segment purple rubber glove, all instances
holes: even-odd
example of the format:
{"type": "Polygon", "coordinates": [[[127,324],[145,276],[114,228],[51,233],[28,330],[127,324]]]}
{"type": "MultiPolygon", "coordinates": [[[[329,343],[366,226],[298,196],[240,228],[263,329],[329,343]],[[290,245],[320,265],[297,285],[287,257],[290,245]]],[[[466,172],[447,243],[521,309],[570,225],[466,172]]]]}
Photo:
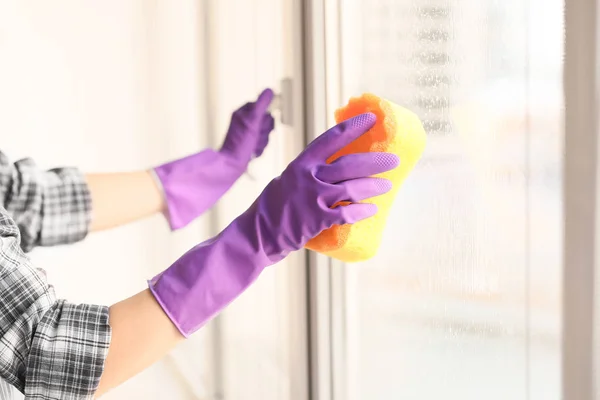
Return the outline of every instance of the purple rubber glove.
{"type": "Polygon", "coordinates": [[[166,216],[172,230],[181,229],[214,205],[233,185],[246,170],[252,158],[260,156],[268,143],[269,135],[274,127],[274,119],[267,110],[273,98],[273,93],[269,88],[261,93],[256,102],[248,103],[233,113],[228,131],[221,149],[217,151],[210,149],[158,166],[154,170],[165,197],[167,207],[166,216]]]}
{"type": "Polygon", "coordinates": [[[388,180],[368,177],[394,168],[400,163],[396,155],[385,153],[369,153],[348,155],[341,157],[331,164],[326,163],[327,158],[371,128],[376,120],[374,114],[363,114],[337,125],[313,141],[284,171],[281,176],[271,181],[249,209],[238,217],[217,236],[192,248],[164,272],[151,280],[149,286],[156,299],[177,328],[186,337],[197,330],[248,288],[265,268],[283,259],[291,252],[303,248],[307,241],[333,225],[353,223],[374,215],[377,210],[375,205],[354,203],[388,192],[392,186],[388,180]],[[346,206],[330,208],[340,201],[354,202],[346,206]]]}

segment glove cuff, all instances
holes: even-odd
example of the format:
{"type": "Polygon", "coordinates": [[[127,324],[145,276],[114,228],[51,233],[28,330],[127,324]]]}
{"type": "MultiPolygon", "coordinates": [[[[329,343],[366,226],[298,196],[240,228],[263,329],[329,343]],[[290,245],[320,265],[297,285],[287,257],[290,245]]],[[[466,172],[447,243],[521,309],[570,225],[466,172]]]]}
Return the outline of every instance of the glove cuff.
{"type": "Polygon", "coordinates": [[[226,229],[217,236],[192,248],[166,270],[156,276],[148,282],[149,289],[168,317],[184,337],[188,337],[203,326],[226,307],[253,284],[265,267],[272,263],[264,255],[260,248],[255,248],[247,236],[247,227],[242,226],[235,219],[226,229]]]}
{"type": "Polygon", "coordinates": [[[164,196],[166,207],[165,216],[172,230],[176,230],[184,227],[210,208],[230,189],[243,173],[238,165],[225,155],[211,149],[207,149],[196,154],[155,167],[153,172],[164,196]]]}

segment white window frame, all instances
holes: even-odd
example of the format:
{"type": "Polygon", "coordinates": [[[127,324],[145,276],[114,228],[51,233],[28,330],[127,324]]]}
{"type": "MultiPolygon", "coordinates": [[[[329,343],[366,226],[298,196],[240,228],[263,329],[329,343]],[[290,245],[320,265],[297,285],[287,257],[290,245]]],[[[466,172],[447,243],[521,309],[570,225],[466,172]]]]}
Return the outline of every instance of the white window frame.
{"type": "MultiPolygon", "coordinates": [[[[306,253],[300,252],[292,255],[279,265],[267,271],[278,284],[270,287],[269,300],[259,296],[247,296],[258,282],[205,327],[208,338],[206,357],[210,374],[207,379],[208,399],[251,398],[301,400],[309,400],[309,361],[307,269],[306,253]],[[260,366],[242,370],[238,368],[240,355],[231,349],[241,329],[248,329],[247,321],[240,322],[239,317],[254,311],[271,315],[284,315],[286,322],[279,325],[281,336],[277,337],[281,358],[274,356],[267,372],[260,366]],[[277,385],[280,391],[265,390],[265,395],[259,386],[277,385]],[[284,374],[282,378],[272,375],[279,370],[284,374]]],[[[280,136],[271,140],[270,146],[279,139],[280,146],[276,155],[270,154],[278,163],[283,157],[288,162],[304,148],[306,141],[304,134],[304,107],[297,107],[304,101],[303,86],[304,65],[301,48],[304,44],[302,36],[301,3],[290,0],[271,0],[247,3],[243,0],[231,2],[204,1],[204,33],[207,68],[202,84],[206,92],[209,121],[207,128],[214,147],[220,143],[225,128],[215,126],[213,119],[216,115],[222,123],[232,110],[231,97],[239,95],[240,87],[231,84],[232,79],[244,78],[243,84],[245,92],[258,91],[267,85],[279,95],[286,85],[284,97],[274,102],[286,111],[285,126],[281,126],[280,136]],[[243,8],[247,14],[247,20],[237,20],[244,26],[225,26],[223,22],[231,8],[243,8]],[[254,43],[254,49],[242,48],[239,42],[240,33],[249,36],[254,43]],[[287,90],[288,78],[292,83],[291,94],[287,90]],[[273,37],[279,34],[278,25],[283,27],[280,37],[273,37]],[[237,59],[238,52],[245,54],[243,59],[237,59]],[[277,24],[269,23],[276,20],[277,24]]],[[[264,160],[269,157],[268,151],[251,165],[249,171],[253,179],[244,178],[236,183],[243,192],[256,191],[257,195],[272,176],[280,171],[268,171],[264,160]],[[262,168],[254,164],[263,162],[262,168]]],[[[240,204],[238,200],[226,194],[211,212],[209,221],[211,234],[216,234],[238,214],[231,210],[240,204]]],[[[269,325],[259,330],[273,328],[269,325]]],[[[282,117],[278,125],[284,122],[282,117]]]]}
{"type": "MultiPolygon", "coordinates": [[[[351,317],[347,312],[347,276],[343,263],[315,253],[309,253],[308,264],[309,289],[310,364],[311,400],[331,400],[338,399],[353,400],[359,392],[350,386],[350,382],[358,382],[350,376],[356,364],[353,360],[353,330],[347,328],[351,317]]],[[[339,34],[341,5],[339,0],[305,0],[301,15],[304,28],[303,35],[304,91],[305,125],[306,139],[308,143],[334,124],[333,112],[341,103],[341,80],[336,78],[340,76],[341,58],[342,54],[339,34]]]]}
{"type": "MultiPolygon", "coordinates": [[[[597,180],[600,175],[598,128],[598,89],[600,64],[598,58],[598,0],[565,0],[566,35],[564,84],[565,100],[564,219],[563,303],[562,400],[600,400],[600,390],[597,383],[600,338],[599,327],[600,307],[596,307],[596,286],[600,240],[599,185],[597,180]]],[[[352,336],[353,332],[345,328],[351,320],[347,305],[346,266],[322,256],[311,253],[309,260],[309,309],[311,349],[311,400],[340,400],[353,399],[357,392],[352,367],[356,344],[352,336]]],[[[301,18],[304,22],[305,114],[307,141],[311,140],[332,125],[333,108],[341,104],[340,87],[341,77],[340,0],[304,0],[301,18]]]]}
{"type": "MultiPolygon", "coordinates": [[[[331,292],[330,288],[331,276],[331,261],[327,257],[311,252],[308,258],[309,326],[310,376],[310,400],[332,400],[331,331],[331,292]]],[[[303,95],[305,130],[305,138],[308,143],[325,130],[327,125],[326,91],[323,85],[326,81],[325,72],[325,56],[323,3],[319,1],[308,0],[301,2],[303,6],[299,15],[303,28],[301,35],[303,44],[301,53],[296,53],[303,65],[303,83],[304,91],[303,95]]]]}

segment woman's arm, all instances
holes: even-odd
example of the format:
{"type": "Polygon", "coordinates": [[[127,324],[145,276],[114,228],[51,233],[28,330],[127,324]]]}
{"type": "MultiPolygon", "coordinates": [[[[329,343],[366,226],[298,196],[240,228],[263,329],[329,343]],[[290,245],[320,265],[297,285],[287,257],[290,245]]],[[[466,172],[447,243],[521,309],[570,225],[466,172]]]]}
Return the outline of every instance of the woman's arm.
{"type": "Polygon", "coordinates": [[[150,171],[141,171],[137,172],[98,174],[89,174],[85,177],[91,196],[92,209],[90,230],[94,232],[109,229],[151,216],[164,210],[165,204],[162,193],[157,184],[155,179],[150,171]]]}
{"type": "Polygon", "coordinates": [[[144,369],[170,350],[177,342],[194,333],[225,308],[255,282],[265,268],[282,260],[290,253],[304,247],[307,241],[333,225],[350,224],[374,215],[378,209],[372,204],[359,204],[362,200],[381,195],[391,189],[391,182],[370,176],[394,169],[400,161],[393,154],[373,153],[349,155],[330,165],[325,160],[372,127],[375,122],[375,115],[365,114],[341,123],[318,138],[288,166],[281,176],[271,181],[251,206],[233,221],[217,236],[195,246],[149,282],[149,289],[112,307],[110,313],[113,337],[98,393],[101,394],[144,369]],[[349,200],[355,204],[333,208],[339,200],[349,200]]]}
{"type": "Polygon", "coordinates": [[[0,361],[0,377],[23,393],[27,399],[91,398],[97,393],[101,393],[135,375],[165,354],[183,338],[147,290],[110,307],[86,304],[73,304],[56,298],[52,288],[47,282],[43,271],[34,268],[26,255],[21,251],[19,228],[0,206],[0,351],[3,355],[0,361]]]}
{"type": "Polygon", "coordinates": [[[88,232],[91,215],[91,197],[83,175],[77,168],[58,168],[46,171],[40,170],[32,159],[26,158],[13,163],[6,155],[0,152],[0,204],[14,221],[20,230],[20,245],[23,251],[27,252],[38,246],[49,246],[76,242],[85,238],[88,232]]]}
{"type": "Polygon", "coordinates": [[[245,171],[251,159],[261,155],[268,143],[269,136],[274,127],[274,119],[267,110],[273,95],[270,90],[264,90],[255,102],[248,103],[233,113],[228,131],[222,146],[219,150],[207,149],[155,167],[147,171],[95,174],[84,175],[78,168],[64,167],[44,171],[38,168],[32,159],[24,159],[13,163],[0,151],[0,203],[14,220],[21,231],[21,248],[27,252],[38,246],[48,246],[72,243],[85,239],[89,231],[98,231],[119,226],[162,212],[173,231],[187,225],[214,205],[245,171]]]}
{"type": "Polygon", "coordinates": [[[159,305],[149,290],[145,290],[110,307],[109,312],[110,323],[112,328],[112,338],[102,377],[96,395],[100,396],[115,387],[142,371],[160,359],[185,338],[176,328],[159,305]]]}
{"type": "Polygon", "coordinates": [[[17,225],[21,234],[20,247],[27,252],[38,246],[49,246],[74,243],[85,238],[89,231],[97,231],[111,228],[147,217],[164,210],[165,206],[162,193],[156,180],[150,171],[119,173],[93,174],[85,175],[77,168],[65,167],[48,170],[40,170],[32,159],[23,159],[13,163],[0,151],[0,202],[17,225]]]}
{"type": "Polygon", "coordinates": [[[48,285],[43,271],[34,268],[29,259],[20,248],[20,233],[17,225],[0,206],[0,346],[1,360],[0,377],[23,393],[27,399],[91,398],[98,385],[108,350],[111,335],[108,307],[84,304],[72,304],[56,298],[52,287],[48,285]]]}
{"type": "Polygon", "coordinates": [[[181,229],[209,209],[224,195],[246,170],[249,163],[254,156],[260,156],[268,143],[269,136],[274,127],[274,120],[267,109],[273,97],[272,90],[264,90],[254,102],[248,103],[233,113],[228,131],[223,144],[219,150],[206,149],[202,151],[158,166],[149,171],[128,173],[87,175],[86,179],[91,193],[93,213],[91,227],[92,231],[107,229],[131,222],[163,211],[172,230],[181,229]]]}

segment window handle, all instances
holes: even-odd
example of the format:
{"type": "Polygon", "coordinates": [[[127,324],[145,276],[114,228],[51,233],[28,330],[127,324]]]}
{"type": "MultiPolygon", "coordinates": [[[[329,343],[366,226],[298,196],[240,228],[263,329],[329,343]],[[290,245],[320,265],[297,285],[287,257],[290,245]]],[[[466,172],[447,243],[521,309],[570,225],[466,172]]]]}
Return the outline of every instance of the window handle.
{"type": "Polygon", "coordinates": [[[280,92],[275,94],[272,102],[269,108],[269,112],[279,112],[279,122],[290,127],[293,126],[293,111],[292,78],[283,78],[280,83],[280,92]]]}

